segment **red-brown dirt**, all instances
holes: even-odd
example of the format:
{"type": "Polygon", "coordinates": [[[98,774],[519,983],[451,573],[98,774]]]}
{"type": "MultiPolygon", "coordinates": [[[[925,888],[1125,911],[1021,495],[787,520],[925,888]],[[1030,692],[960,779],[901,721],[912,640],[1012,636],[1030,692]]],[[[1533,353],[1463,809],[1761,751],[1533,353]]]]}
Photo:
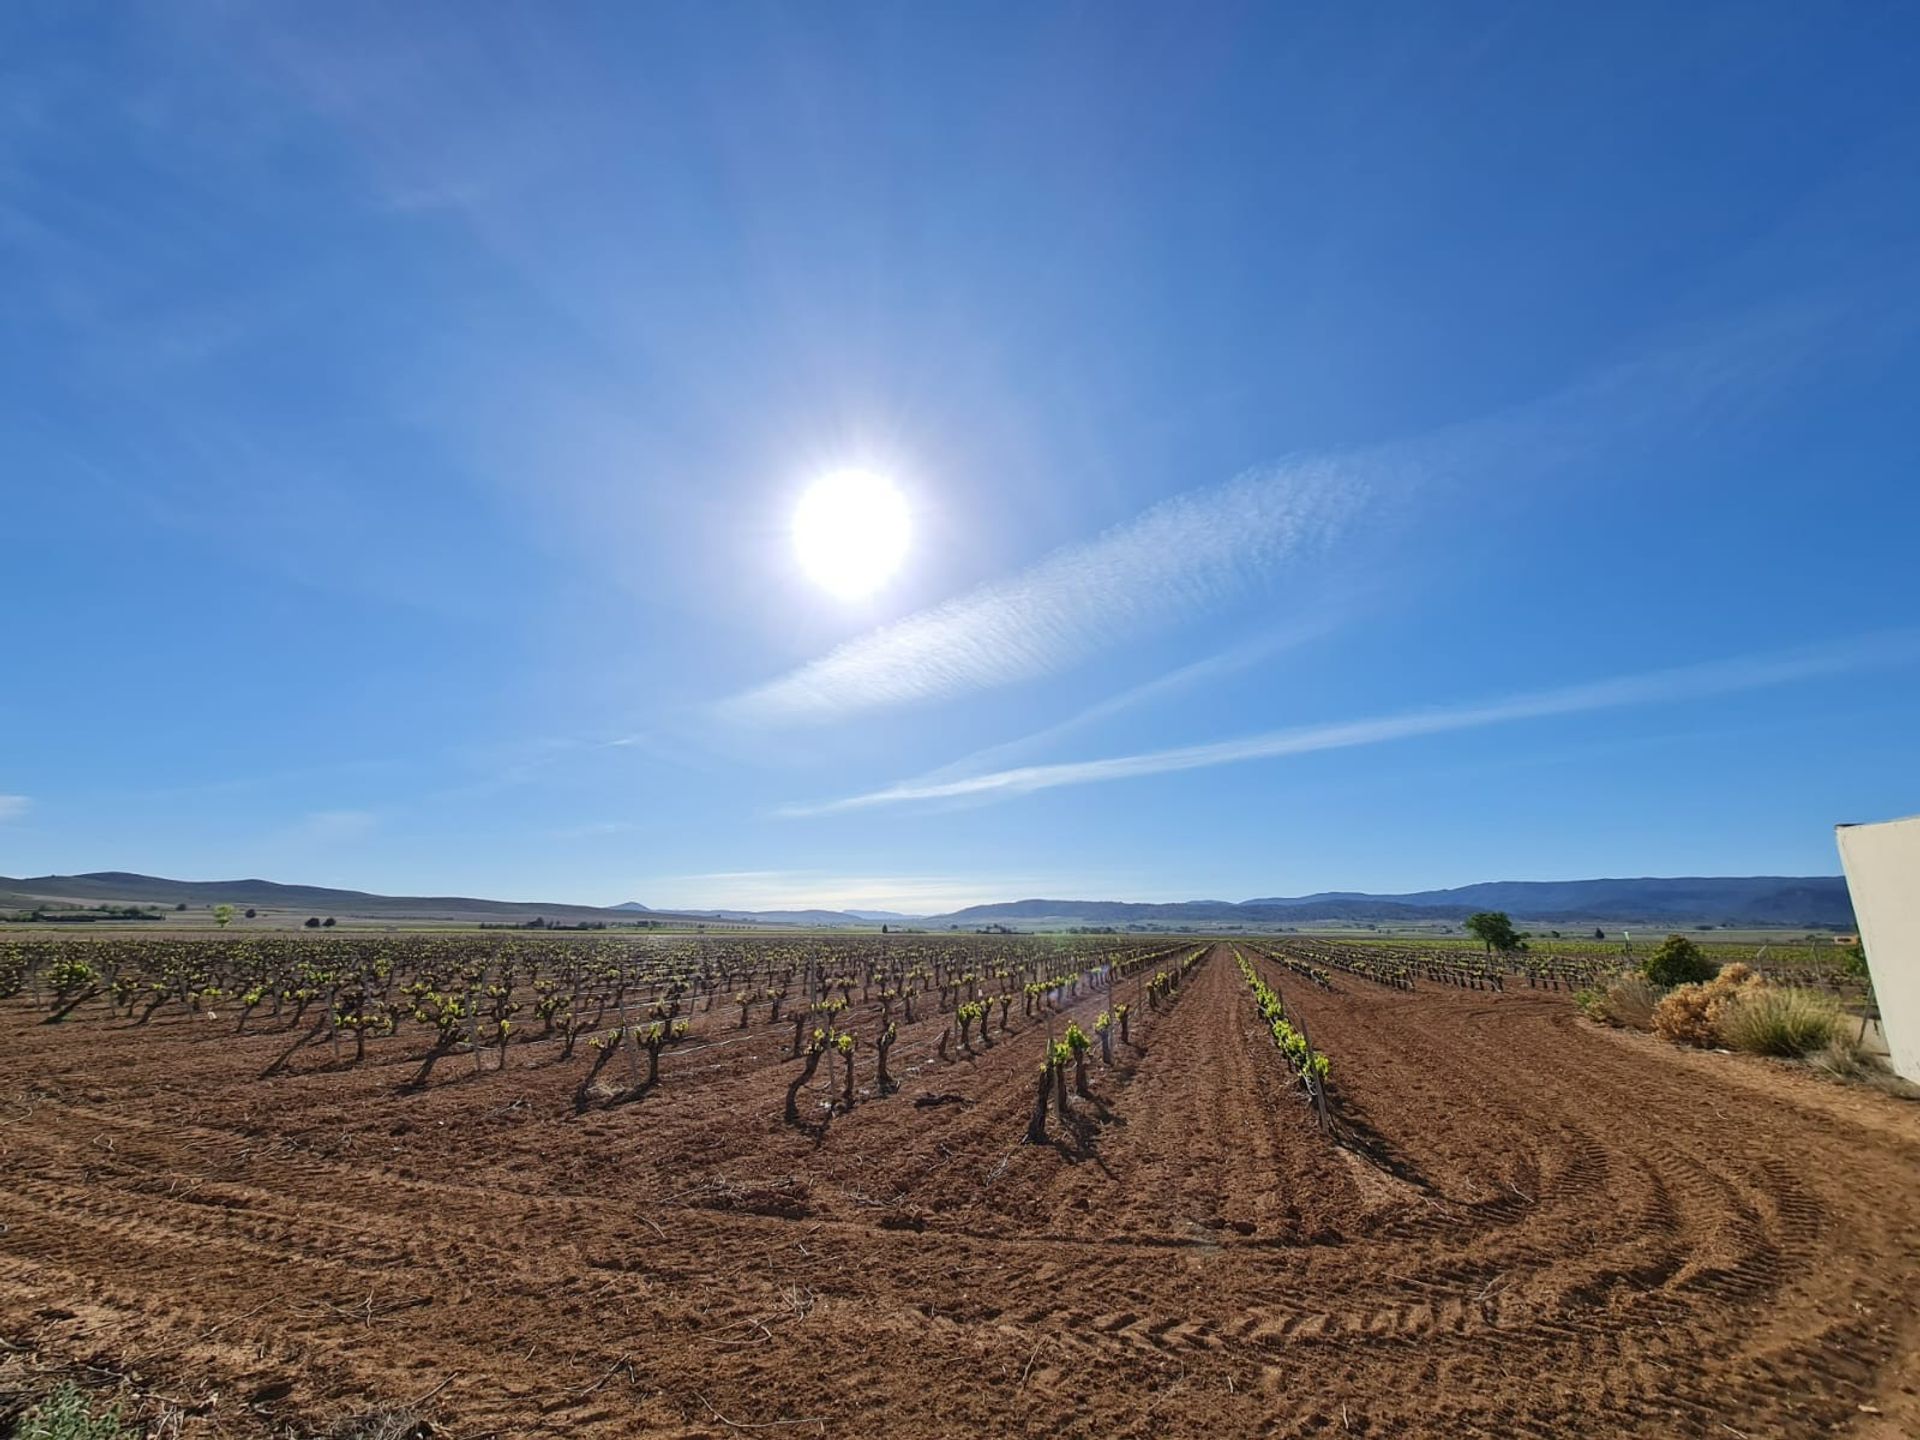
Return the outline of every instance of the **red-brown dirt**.
{"type": "MultiPolygon", "coordinates": [[[[123,1384],[193,1434],[309,1434],[352,1412],[411,1405],[448,1435],[1329,1436],[1887,1436],[1920,1433],[1920,1107],[1746,1058],[1688,1054],[1581,1022],[1561,995],[1381,989],[1344,977],[1327,993],[1264,961],[1261,968],[1333,1061],[1337,1108],[1350,1145],[1331,1145],[1299,1099],[1224,945],[1198,967],[1169,1012],[1135,1006],[1134,1044],[1091,1066],[1094,1093],[1048,1146],[1022,1146],[1045,1035],[1034,1020],[941,1064],[932,1054],[941,1016],[905,1028],[891,1059],[899,1093],[874,1096],[871,1051],[858,1053],[859,1104],[826,1120],[840,1062],[824,1060],[797,1129],[782,1123],[791,1026],[734,1030],[724,1001],[662,1065],[662,1085],[639,1101],[575,1114],[572,1092],[588,1061],[554,1064],[558,1043],[514,1045],[503,1073],[450,1058],[421,1094],[401,1093],[410,1053],[394,1041],[354,1069],[321,1063],[256,1080],[284,1042],[183,1019],[142,1028],[94,1017],[50,1028],[19,1003],[0,1010],[0,1384],[56,1370],[123,1384]]],[[[1072,1006],[1085,1027],[1106,1001],[1094,994],[1072,1006]]]]}

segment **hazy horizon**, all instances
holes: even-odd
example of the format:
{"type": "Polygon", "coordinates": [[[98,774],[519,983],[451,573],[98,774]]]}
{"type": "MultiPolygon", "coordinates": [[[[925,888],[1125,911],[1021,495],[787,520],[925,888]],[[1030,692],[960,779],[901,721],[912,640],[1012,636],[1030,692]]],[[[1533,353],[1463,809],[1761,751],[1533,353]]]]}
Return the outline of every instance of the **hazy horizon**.
{"type": "MultiPolygon", "coordinates": [[[[759,877],[718,875],[706,878],[719,885],[738,884],[740,890],[712,892],[722,898],[697,901],[648,900],[630,896],[623,899],[508,893],[447,894],[450,898],[533,905],[545,904],[618,909],[635,902],[658,914],[729,912],[772,914],[813,910],[863,913],[912,920],[940,916],[977,907],[1040,903],[1145,905],[1216,904],[1243,906],[1266,900],[1300,900],[1323,894],[1393,900],[1402,896],[1445,893],[1462,887],[1421,887],[1397,892],[1359,892],[1346,887],[1305,895],[1280,893],[1232,897],[1208,893],[1148,896],[1120,894],[1039,895],[1012,890],[973,897],[939,896],[938,901],[907,912],[892,906],[871,905],[854,896],[820,900],[799,881],[791,891],[775,890],[764,904],[748,904],[724,897],[731,894],[767,895],[759,877]]],[[[1665,876],[1497,877],[1471,885],[1639,884],[1679,880],[1828,880],[1844,886],[1844,877],[1834,874],[1801,876],[1665,876]]],[[[74,873],[80,877],[128,875],[138,879],[188,884],[308,886],[312,883],[287,876],[160,876],[110,869],[74,873]]],[[[330,887],[381,897],[408,898],[391,887],[373,886],[330,887]]],[[[1595,910],[1588,919],[1615,914],[1615,909],[1595,910]]],[[[1566,913],[1565,906],[1553,906],[1551,913],[1566,913]]],[[[1709,912],[1703,909],[1693,919],[1705,919],[1709,912]]],[[[134,895],[115,897],[140,903],[134,895]]],[[[13,876],[14,880],[46,877],[13,876]]]]}

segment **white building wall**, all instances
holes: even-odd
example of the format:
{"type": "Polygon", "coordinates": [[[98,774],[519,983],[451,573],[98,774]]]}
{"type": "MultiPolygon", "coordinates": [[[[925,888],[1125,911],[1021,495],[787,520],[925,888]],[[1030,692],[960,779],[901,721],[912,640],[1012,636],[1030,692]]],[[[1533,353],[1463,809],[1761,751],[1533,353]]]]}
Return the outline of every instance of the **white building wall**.
{"type": "Polygon", "coordinates": [[[1883,1027],[1894,1069],[1906,1078],[1920,1083],[1920,816],[1880,823],[1838,826],[1837,841],[1881,1013],[1883,1027]]]}

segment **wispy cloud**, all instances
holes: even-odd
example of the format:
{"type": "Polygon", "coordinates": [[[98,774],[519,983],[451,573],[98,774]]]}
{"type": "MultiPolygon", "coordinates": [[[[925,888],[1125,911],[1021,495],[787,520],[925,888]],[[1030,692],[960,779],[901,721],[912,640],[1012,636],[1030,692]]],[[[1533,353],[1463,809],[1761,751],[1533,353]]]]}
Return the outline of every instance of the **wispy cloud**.
{"type": "Polygon", "coordinates": [[[1011,768],[950,780],[913,781],[821,804],[788,806],[777,813],[792,816],[818,815],[913,802],[1003,798],[1062,786],[1081,785],[1374,744],[1543,718],[1715,697],[1863,669],[1908,663],[1920,657],[1920,632],[1901,632],[1858,639],[1836,647],[1764,657],[1746,657],[1519,694],[1472,705],[1432,708],[1345,722],[1272,731],[1234,739],[1091,760],[1011,768]]]}
{"type": "Polygon", "coordinates": [[[32,807],[32,800],[25,795],[0,794],[0,825],[22,818],[32,807]]]}
{"type": "Polygon", "coordinates": [[[723,712],[736,719],[762,723],[823,722],[866,710],[937,699],[1038,677],[1242,594],[1285,561],[1317,552],[1353,520],[1380,483],[1379,462],[1357,456],[1307,459],[1241,475],[1230,483],[1172,498],[1091,540],[1060,549],[1026,570],[848,642],[819,659],[724,703],[723,712]]]}
{"type": "Polygon", "coordinates": [[[1193,686],[1249,668],[1279,652],[1310,641],[1333,628],[1330,619],[1323,617],[1270,633],[1181,666],[1098,701],[1049,726],[975,752],[919,777],[922,782],[956,778],[999,766],[1018,755],[1046,745],[1093,724],[1189,690],[1193,686]]]}
{"type": "MultiPolygon", "coordinates": [[[[1777,388],[1840,343],[1861,306],[1842,297],[1821,296],[1734,314],[1696,332],[1666,336],[1642,353],[1506,409],[1360,449],[1300,456],[1167,501],[1096,538],[1061,549],[1026,570],[859,637],[719,706],[728,718],[763,724],[826,722],[885,707],[938,700],[1052,674],[1092,655],[1243,598],[1256,583],[1365,529],[1382,537],[1405,531],[1410,518],[1489,512],[1531,503],[1558,476],[1592,479],[1599,456],[1620,456],[1653,439],[1757,410],[1777,388]]],[[[1299,569],[1318,594],[1340,583],[1332,566],[1299,569]]]]}

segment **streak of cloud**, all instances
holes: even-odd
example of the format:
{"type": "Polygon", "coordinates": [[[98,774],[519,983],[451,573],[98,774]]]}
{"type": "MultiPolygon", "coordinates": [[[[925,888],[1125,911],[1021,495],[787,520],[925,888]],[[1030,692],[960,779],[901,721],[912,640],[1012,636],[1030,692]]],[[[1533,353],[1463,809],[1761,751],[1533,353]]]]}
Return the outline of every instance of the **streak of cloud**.
{"type": "Polygon", "coordinates": [[[1320,592],[1350,584],[1341,568],[1324,562],[1335,541],[1352,544],[1363,528],[1379,538],[1404,529],[1414,515],[1475,513],[1483,517],[1530,502],[1554,482],[1590,474],[1596,455],[1618,455],[1727,407],[1751,406],[1829,347],[1849,307],[1831,299],[1742,314],[1696,334],[1672,337],[1642,354],[1506,410],[1355,450],[1303,455],[1164,502],[1095,538],[1059,549],[1028,569],[851,640],[821,657],[720,704],[724,717],[762,726],[829,722],[881,708],[935,701],[1040,677],[1243,598],[1290,563],[1320,592]]]}
{"type": "Polygon", "coordinates": [[[1093,653],[1217,606],[1246,592],[1285,562],[1316,554],[1350,524],[1379,486],[1378,465],[1358,458],[1334,457],[1291,462],[1241,475],[1226,484],[1174,497],[1093,539],[1059,549],[1025,571],[849,641],[821,658],[724,703],[721,711],[733,719],[762,723],[823,722],[881,707],[931,701],[1046,675],[1093,653]]]}
{"type": "Polygon", "coordinates": [[[1060,721],[1043,728],[975,752],[919,777],[924,781],[950,779],[1003,765],[1014,757],[1046,745],[1086,727],[1144,705],[1162,701],[1202,683],[1248,668],[1278,653],[1322,636],[1333,628],[1331,618],[1319,617],[1266,635],[1181,666],[1091,704],[1060,721]]]}
{"type": "Polygon", "coordinates": [[[1082,785],[1375,744],[1545,718],[1709,698],[1782,685],[1864,669],[1899,665],[1920,658],[1920,632],[1900,632],[1858,639],[1836,647],[1765,657],[1746,657],[1526,693],[1472,705],[1428,708],[1394,715],[1266,732],[1245,737],[1099,759],[1012,768],[950,780],[913,781],[821,804],[786,806],[776,813],[788,816],[823,815],[913,802],[1005,798],[1063,786],[1082,785]]]}
{"type": "Polygon", "coordinates": [[[24,817],[32,807],[32,800],[25,795],[7,794],[0,794],[0,825],[24,817]]]}

